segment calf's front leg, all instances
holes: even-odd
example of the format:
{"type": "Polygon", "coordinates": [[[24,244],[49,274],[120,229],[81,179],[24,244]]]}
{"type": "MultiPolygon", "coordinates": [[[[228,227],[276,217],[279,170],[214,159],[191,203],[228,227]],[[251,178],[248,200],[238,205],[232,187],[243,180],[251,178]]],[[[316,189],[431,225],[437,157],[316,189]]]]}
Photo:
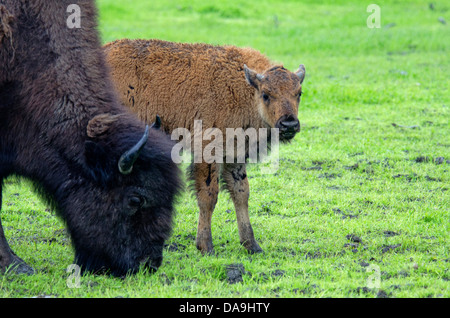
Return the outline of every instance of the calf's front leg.
{"type": "Polygon", "coordinates": [[[249,191],[249,184],[247,176],[245,164],[232,164],[226,163],[223,167],[222,175],[235,207],[240,238],[240,242],[251,254],[263,252],[262,249],[256,241],[254,237],[254,233],[250,222],[248,209],[249,191]]]}

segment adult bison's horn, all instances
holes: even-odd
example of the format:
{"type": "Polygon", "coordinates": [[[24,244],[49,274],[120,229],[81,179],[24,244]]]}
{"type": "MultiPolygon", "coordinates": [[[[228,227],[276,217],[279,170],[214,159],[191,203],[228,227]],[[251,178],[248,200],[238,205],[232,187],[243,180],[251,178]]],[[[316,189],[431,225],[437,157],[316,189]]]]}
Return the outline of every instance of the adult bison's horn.
{"type": "Polygon", "coordinates": [[[142,150],[146,143],[148,139],[149,131],[149,127],[150,126],[146,125],[145,133],[144,134],[137,144],[133,146],[130,150],[126,151],[120,158],[118,164],[119,170],[122,174],[126,175],[131,173],[133,166],[135,162],[139,156],[141,150],[142,150]]]}
{"type": "Polygon", "coordinates": [[[156,129],[157,129],[157,130],[161,128],[161,119],[159,115],[156,115],[156,117],[155,121],[151,126],[151,128],[156,129]]]}
{"type": "Polygon", "coordinates": [[[302,64],[301,64],[298,69],[295,73],[299,78],[300,79],[300,83],[302,83],[304,79],[305,75],[305,66],[302,64]]]}

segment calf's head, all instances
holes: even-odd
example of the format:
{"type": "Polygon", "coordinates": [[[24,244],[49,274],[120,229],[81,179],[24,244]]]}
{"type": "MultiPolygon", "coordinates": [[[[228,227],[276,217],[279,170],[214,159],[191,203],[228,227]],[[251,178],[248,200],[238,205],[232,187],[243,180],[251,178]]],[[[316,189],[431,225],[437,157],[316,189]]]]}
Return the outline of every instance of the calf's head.
{"type": "Polygon", "coordinates": [[[168,137],[158,130],[134,124],[117,119],[121,116],[99,115],[89,122],[85,150],[83,168],[72,174],[57,191],[57,201],[71,235],[75,250],[75,261],[84,271],[99,272],[105,271],[117,276],[136,272],[141,268],[147,268],[151,271],[156,270],[162,262],[163,246],[171,231],[175,196],[180,189],[179,170],[170,157],[172,143],[168,137]]]}
{"type": "Polygon", "coordinates": [[[265,123],[272,128],[278,128],[280,133],[280,140],[287,141],[293,138],[300,130],[300,123],[298,119],[298,109],[301,97],[302,89],[302,85],[305,75],[305,69],[304,65],[300,65],[299,69],[293,73],[280,66],[273,67],[260,74],[244,65],[245,77],[248,83],[256,89],[257,105],[260,115],[265,123]]]}

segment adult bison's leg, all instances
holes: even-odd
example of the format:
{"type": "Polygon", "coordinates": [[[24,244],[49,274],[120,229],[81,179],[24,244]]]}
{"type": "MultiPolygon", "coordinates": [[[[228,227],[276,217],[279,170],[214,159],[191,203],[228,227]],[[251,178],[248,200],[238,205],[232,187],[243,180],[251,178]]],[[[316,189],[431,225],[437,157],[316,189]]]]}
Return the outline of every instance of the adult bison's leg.
{"type": "MultiPolygon", "coordinates": [[[[0,271],[3,272],[10,262],[10,250],[5,237],[4,235],[3,228],[1,224],[1,214],[0,215],[0,271]]],[[[0,180],[0,213],[1,213],[2,199],[2,188],[1,184],[2,180],[0,180]]]]}
{"type": "Polygon", "coordinates": [[[5,236],[3,230],[3,229],[1,222],[1,218],[0,221],[0,272],[4,272],[9,265],[11,265],[13,257],[5,236]]]}
{"type": "MultiPolygon", "coordinates": [[[[10,249],[5,236],[1,222],[1,214],[0,215],[0,272],[4,272],[7,267],[11,264],[12,258],[11,250],[10,249]]],[[[2,180],[0,180],[0,213],[1,213],[2,201],[2,186],[1,184],[2,180]]]]}
{"type": "Polygon", "coordinates": [[[248,209],[249,191],[249,186],[245,164],[224,164],[222,175],[234,204],[236,212],[240,241],[243,246],[247,249],[249,253],[258,253],[263,251],[254,238],[253,230],[250,222],[248,209]]]}
{"type": "Polygon", "coordinates": [[[219,189],[218,178],[219,173],[217,164],[197,163],[199,164],[194,164],[193,171],[193,176],[195,184],[195,187],[199,209],[199,216],[196,243],[197,248],[204,254],[212,254],[214,251],[212,240],[211,225],[212,215],[217,201],[219,189]]]}
{"type": "MultiPolygon", "coordinates": [[[[20,273],[33,274],[33,269],[26,264],[23,260],[16,256],[14,252],[10,248],[5,237],[1,221],[1,214],[0,216],[0,272],[5,272],[9,268],[15,272],[20,273]]],[[[0,211],[1,213],[2,201],[2,193],[1,178],[0,180],[0,211]]]]}

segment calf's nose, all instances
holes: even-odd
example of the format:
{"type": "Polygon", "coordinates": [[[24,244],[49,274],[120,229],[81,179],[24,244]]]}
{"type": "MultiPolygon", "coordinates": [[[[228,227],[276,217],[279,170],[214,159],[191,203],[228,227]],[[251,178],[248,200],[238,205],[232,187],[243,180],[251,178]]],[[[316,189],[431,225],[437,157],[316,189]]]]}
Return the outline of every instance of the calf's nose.
{"type": "Polygon", "coordinates": [[[300,131],[300,124],[298,119],[291,115],[287,116],[283,116],[279,121],[279,123],[278,127],[282,133],[285,132],[292,133],[296,133],[300,131]]]}

